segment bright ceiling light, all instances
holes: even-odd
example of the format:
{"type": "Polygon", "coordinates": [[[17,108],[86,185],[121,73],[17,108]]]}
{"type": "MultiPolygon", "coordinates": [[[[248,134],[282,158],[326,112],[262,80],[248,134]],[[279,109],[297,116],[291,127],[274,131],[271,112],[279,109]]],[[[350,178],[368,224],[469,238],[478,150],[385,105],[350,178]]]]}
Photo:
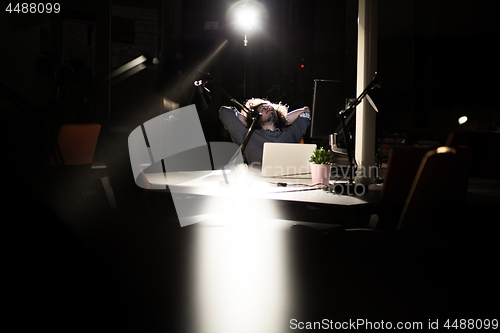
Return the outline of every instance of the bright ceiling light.
{"type": "Polygon", "coordinates": [[[257,1],[249,0],[242,0],[232,5],[228,12],[229,20],[233,22],[237,28],[242,29],[245,34],[249,32],[258,28],[264,18],[266,14],[265,8],[262,4],[257,1]]]}
{"type": "Polygon", "coordinates": [[[468,121],[468,120],[467,116],[463,116],[459,118],[458,121],[459,125],[462,125],[468,121]]]}
{"type": "Polygon", "coordinates": [[[250,5],[244,4],[238,10],[235,15],[236,15],[236,19],[238,26],[246,30],[250,30],[257,24],[258,20],[258,13],[256,8],[250,5]]]}

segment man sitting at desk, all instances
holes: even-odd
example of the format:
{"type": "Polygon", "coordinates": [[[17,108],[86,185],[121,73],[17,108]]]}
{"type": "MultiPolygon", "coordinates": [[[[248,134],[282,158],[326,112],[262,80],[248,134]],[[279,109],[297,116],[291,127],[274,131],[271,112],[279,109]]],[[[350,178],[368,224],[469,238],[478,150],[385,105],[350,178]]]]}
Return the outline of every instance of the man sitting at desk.
{"type": "MultiPolygon", "coordinates": [[[[245,105],[248,109],[256,111],[259,115],[257,119],[246,147],[243,152],[246,162],[250,167],[260,169],[262,164],[263,146],[265,142],[290,143],[298,143],[305,133],[311,122],[311,117],[309,107],[305,107],[288,112],[288,106],[280,103],[276,104],[264,99],[256,98],[252,98],[247,101],[245,105]]],[[[222,106],[219,111],[220,118],[225,128],[229,133],[234,143],[238,145],[242,144],[247,133],[252,120],[250,116],[238,111],[235,107],[222,106]]]]}

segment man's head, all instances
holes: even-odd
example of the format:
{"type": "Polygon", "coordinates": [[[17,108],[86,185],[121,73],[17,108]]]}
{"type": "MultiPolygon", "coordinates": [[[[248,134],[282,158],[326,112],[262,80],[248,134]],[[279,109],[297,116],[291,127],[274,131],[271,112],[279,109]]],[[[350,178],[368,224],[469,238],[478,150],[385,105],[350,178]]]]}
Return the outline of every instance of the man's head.
{"type": "Polygon", "coordinates": [[[278,123],[278,116],[276,111],[272,105],[270,104],[264,103],[257,106],[254,110],[260,115],[259,119],[259,123],[261,127],[266,124],[275,124],[273,125],[277,127],[278,123]]]}
{"type": "Polygon", "coordinates": [[[252,109],[260,115],[258,120],[258,124],[261,128],[268,124],[274,124],[274,126],[279,128],[283,127],[286,121],[286,115],[288,111],[288,106],[280,103],[276,104],[264,99],[256,98],[252,98],[247,101],[245,106],[250,109],[252,109]]]}

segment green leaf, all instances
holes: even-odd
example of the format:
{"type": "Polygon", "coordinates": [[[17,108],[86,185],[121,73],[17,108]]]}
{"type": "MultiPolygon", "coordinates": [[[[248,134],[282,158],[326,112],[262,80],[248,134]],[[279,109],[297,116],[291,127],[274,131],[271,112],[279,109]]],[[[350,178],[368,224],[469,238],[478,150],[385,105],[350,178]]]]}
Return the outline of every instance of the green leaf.
{"type": "Polygon", "coordinates": [[[327,151],[322,147],[313,151],[313,155],[311,155],[309,162],[311,162],[317,164],[329,164],[333,163],[333,156],[334,156],[332,151],[327,151]]]}

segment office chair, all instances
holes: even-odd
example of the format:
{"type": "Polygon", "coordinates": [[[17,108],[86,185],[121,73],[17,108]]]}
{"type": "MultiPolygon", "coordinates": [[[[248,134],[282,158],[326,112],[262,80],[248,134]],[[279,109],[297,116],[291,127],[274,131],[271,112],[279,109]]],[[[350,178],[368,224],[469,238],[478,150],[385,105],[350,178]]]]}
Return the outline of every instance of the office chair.
{"type": "Polygon", "coordinates": [[[448,147],[440,147],[426,153],[420,165],[405,203],[399,222],[397,229],[398,233],[406,232],[431,232],[435,229],[436,215],[441,208],[449,208],[457,196],[449,193],[456,188],[452,184],[455,179],[458,169],[457,164],[457,152],[454,148],[448,147]]]}
{"type": "MultiPolygon", "coordinates": [[[[399,223],[400,218],[421,164],[426,154],[436,149],[436,147],[426,146],[396,146],[391,149],[389,157],[386,176],[382,187],[379,210],[379,218],[376,228],[386,232],[395,232],[399,223]]],[[[452,203],[459,205],[465,204],[470,170],[471,157],[472,151],[470,147],[454,147],[456,154],[456,162],[445,172],[450,175],[450,181],[448,185],[447,199],[452,203]]]]}
{"type": "Polygon", "coordinates": [[[396,230],[406,199],[409,193],[416,174],[424,155],[436,147],[424,146],[396,146],[391,148],[387,165],[387,170],[382,187],[378,212],[379,219],[375,228],[385,232],[396,230]]]}
{"type": "MultiPolygon", "coordinates": [[[[116,209],[116,204],[113,191],[110,184],[109,176],[104,171],[107,165],[99,164],[94,164],[94,156],[101,128],[101,124],[63,124],[60,128],[55,145],[49,160],[49,165],[57,165],[63,167],[65,173],[70,174],[76,178],[81,178],[84,184],[89,179],[96,178],[100,180],[111,208],[116,209]]],[[[75,186],[75,182],[71,185],[75,186]]]]}
{"type": "Polygon", "coordinates": [[[62,124],[57,137],[57,147],[54,147],[56,154],[52,155],[51,164],[70,165],[90,165],[93,161],[95,151],[97,144],[99,134],[102,126],[98,124],[62,124]]]}

